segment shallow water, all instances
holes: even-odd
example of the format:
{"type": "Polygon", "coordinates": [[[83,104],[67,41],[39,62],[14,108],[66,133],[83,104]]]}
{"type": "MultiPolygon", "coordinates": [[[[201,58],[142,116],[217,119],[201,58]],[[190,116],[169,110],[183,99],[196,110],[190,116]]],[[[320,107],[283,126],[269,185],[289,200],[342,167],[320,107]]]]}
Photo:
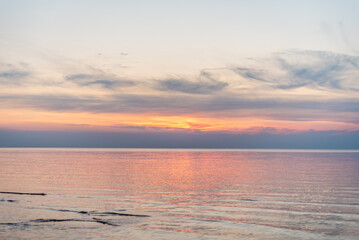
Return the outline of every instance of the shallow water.
{"type": "Polygon", "coordinates": [[[154,150],[77,149],[0,149],[0,224],[0,239],[180,239],[359,239],[359,152],[353,152],[215,151],[154,150]],[[46,193],[46,195],[21,195],[16,193],[46,193]]]}

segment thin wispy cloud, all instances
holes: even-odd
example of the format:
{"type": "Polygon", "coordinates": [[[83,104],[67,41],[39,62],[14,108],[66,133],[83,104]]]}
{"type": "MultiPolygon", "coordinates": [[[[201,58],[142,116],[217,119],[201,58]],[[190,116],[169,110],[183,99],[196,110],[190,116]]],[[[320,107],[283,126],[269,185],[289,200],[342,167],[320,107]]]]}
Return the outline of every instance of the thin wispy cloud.
{"type": "Polygon", "coordinates": [[[191,94],[210,94],[221,91],[223,89],[228,86],[228,83],[224,82],[216,81],[190,81],[182,79],[167,79],[159,82],[159,86],[158,89],[162,91],[169,91],[186,93],[191,94]]]}
{"type": "Polygon", "coordinates": [[[237,67],[232,67],[233,71],[245,78],[248,79],[260,81],[268,85],[273,88],[286,89],[294,89],[302,87],[316,89],[320,89],[324,91],[337,90],[353,90],[357,91],[359,88],[359,84],[356,80],[359,76],[359,57],[322,51],[289,51],[276,54],[271,58],[271,65],[267,66],[255,66],[258,68],[251,68],[239,66],[237,67]]]}
{"type": "Polygon", "coordinates": [[[6,64],[2,63],[1,65],[0,63],[0,84],[9,85],[18,85],[22,83],[24,79],[25,79],[30,75],[30,71],[25,67],[20,65],[18,66],[11,64],[6,64]]]}
{"type": "Polygon", "coordinates": [[[228,87],[229,83],[218,79],[207,69],[200,70],[199,76],[193,80],[182,78],[169,78],[162,80],[158,81],[156,88],[162,91],[177,92],[191,94],[215,94],[223,90],[228,87]]]}
{"type": "Polygon", "coordinates": [[[29,75],[29,73],[24,71],[19,71],[13,70],[11,71],[1,72],[0,74],[0,78],[11,79],[18,79],[23,78],[29,75]]]}
{"type": "Polygon", "coordinates": [[[116,77],[112,76],[106,76],[105,74],[101,75],[95,74],[71,74],[73,75],[68,75],[63,78],[68,81],[69,81],[81,86],[99,86],[108,89],[114,89],[120,87],[130,87],[136,85],[134,81],[118,79],[116,77]]]}

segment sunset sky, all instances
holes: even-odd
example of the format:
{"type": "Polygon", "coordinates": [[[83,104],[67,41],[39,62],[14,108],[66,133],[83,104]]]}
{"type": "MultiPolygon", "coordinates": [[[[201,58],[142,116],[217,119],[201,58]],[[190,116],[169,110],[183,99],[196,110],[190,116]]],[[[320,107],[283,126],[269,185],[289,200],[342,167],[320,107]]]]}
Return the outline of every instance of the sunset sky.
{"type": "Polygon", "coordinates": [[[289,0],[259,1],[209,0],[155,1],[66,0],[56,1],[34,0],[0,0],[0,146],[148,147],[301,148],[359,148],[359,1],[353,0],[293,1],[289,0]]]}

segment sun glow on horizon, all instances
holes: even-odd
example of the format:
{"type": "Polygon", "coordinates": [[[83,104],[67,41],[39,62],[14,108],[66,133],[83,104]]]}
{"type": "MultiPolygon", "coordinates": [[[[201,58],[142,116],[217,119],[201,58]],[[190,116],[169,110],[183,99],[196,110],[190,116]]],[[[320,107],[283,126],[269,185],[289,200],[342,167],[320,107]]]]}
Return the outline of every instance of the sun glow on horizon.
{"type": "Polygon", "coordinates": [[[308,121],[294,121],[247,117],[235,118],[222,117],[220,118],[197,116],[193,115],[189,116],[181,115],[177,116],[169,115],[161,115],[150,113],[137,114],[111,113],[71,112],[59,112],[39,111],[27,109],[0,111],[0,113],[3,117],[0,121],[0,128],[4,129],[23,130],[38,130],[61,131],[65,130],[74,131],[93,131],[116,132],[151,131],[178,131],[187,130],[191,131],[214,132],[218,131],[249,134],[266,132],[278,134],[288,134],[303,131],[315,130],[320,131],[327,131],[331,130],[344,131],[355,131],[359,130],[358,125],[331,121],[320,120],[308,121]]]}

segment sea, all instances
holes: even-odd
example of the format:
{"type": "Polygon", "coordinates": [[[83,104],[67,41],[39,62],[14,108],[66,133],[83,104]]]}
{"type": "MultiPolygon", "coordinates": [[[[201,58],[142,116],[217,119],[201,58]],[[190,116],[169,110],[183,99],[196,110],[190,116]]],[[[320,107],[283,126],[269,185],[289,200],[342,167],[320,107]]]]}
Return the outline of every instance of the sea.
{"type": "Polygon", "coordinates": [[[155,239],[221,239],[290,239],[359,240],[359,151],[286,150],[146,149],[72,149],[0,148],[0,239],[155,239]]]}

